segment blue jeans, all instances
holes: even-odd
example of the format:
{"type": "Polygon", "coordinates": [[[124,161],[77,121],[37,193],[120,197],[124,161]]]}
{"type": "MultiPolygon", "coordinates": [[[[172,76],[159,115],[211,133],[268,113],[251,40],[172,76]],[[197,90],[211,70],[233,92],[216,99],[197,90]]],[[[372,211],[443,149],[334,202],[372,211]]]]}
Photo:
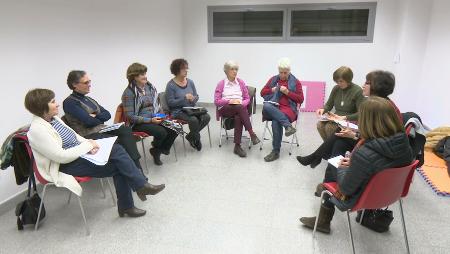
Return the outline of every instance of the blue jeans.
{"type": "Polygon", "coordinates": [[[107,164],[103,166],[96,165],[82,158],[79,158],[69,163],[60,165],[60,170],[61,172],[75,176],[88,176],[98,178],[109,177],[113,176],[118,202],[118,210],[125,210],[134,207],[133,199],[131,190],[135,191],[143,187],[147,181],[139,168],[137,168],[135,164],[123,147],[118,144],[114,144],[107,164]]]}
{"type": "Polygon", "coordinates": [[[284,113],[280,111],[278,107],[270,103],[264,103],[263,106],[263,114],[266,119],[267,120],[271,120],[272,122],[272,129],[273,139],[272,144],[273,148],[273,152],[279,153],[280,151],[282,139],[283,131],[283,127],[285,128],[292,125],[291,124],[289,120],[289,119],[284,113]]]}

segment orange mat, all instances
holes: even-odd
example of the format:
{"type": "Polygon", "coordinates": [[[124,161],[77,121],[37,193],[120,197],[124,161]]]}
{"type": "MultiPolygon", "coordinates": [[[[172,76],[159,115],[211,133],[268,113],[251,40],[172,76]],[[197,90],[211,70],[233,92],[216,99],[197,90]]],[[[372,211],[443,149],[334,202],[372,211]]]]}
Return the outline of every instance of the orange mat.
{"type": "Polygon", "coordinates": [[[416,169],[421,175],[424,179],[437,194],[441,196],[450,196],[450,178],[445,161],[430,151],[425,151],[424,165],[420,168],[416,169]]]}

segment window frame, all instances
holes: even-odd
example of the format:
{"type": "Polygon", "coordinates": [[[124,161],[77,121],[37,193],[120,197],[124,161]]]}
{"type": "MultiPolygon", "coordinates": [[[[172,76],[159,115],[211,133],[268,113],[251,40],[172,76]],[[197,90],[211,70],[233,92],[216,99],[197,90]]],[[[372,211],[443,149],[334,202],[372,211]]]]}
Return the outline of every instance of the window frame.
{"type": "Polygon", "coordinates": [[[373,43],[376,14],[377,2],[349,2],[347,3],[316,3],[294,4],[259,5],[232,5],[226,6],[222,5],[218,6],[207,6],[207,17],[208,43],[252,43],[276,42],[281,43],[373,43]],[[367,31],[367,36],[291,36],[291,30],[292,12],[299,10],[328,10],[330,9],[334,10],[353,9],[368,9],[369,11],[367,31]],[[221,37],[213,35],[213,12],[244,12],[249,10],[258,11],[283,11],[283,21],[282,36],[274,37],[221,37]]]}

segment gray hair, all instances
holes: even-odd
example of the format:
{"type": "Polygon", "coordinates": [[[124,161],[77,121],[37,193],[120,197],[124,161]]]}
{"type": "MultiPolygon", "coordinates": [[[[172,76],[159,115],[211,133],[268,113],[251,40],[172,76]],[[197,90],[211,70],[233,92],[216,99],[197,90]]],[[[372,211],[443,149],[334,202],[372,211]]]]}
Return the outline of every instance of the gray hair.
{"type": "Polygon", "coordinates": [[[224,71],[225,73],[231,69],[234,68],[239,69],[239,65],[234,61],[230,60],[226,62],[225,61],[224,67],[224,71]]]}
{"type": "Polygon", "coordinates": [[[279,58],[278,64],[278,68],[281,69],[285,69],[290,70],[291,68],[291,62],[289,58],[285,57],[284,57],[280,59],[279,58]]]}

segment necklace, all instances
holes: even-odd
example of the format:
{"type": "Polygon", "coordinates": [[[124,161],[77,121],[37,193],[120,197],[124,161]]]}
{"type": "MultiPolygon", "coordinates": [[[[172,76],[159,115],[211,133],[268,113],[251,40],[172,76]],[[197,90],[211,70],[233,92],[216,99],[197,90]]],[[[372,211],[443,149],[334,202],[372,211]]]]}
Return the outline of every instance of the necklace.
{"type": "Polygon", "coordinates": [[[344,94],[342,91],[341,102],[341,107],[344,106],[344,94]]]}

